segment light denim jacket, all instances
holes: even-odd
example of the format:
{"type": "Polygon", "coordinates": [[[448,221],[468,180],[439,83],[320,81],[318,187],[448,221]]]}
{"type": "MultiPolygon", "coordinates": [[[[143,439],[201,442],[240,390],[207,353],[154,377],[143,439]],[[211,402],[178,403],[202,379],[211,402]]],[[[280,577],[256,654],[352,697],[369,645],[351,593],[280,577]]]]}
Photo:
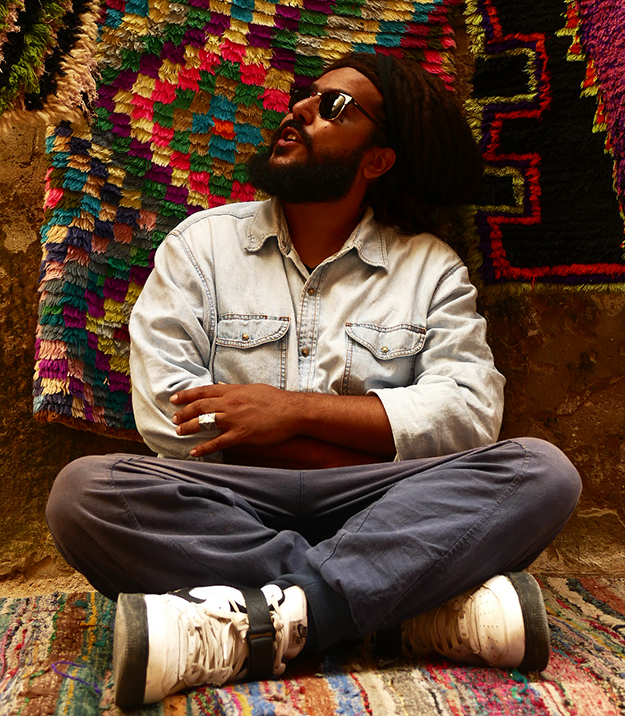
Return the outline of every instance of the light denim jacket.
{"type": "MultiPolygon", "coordinates": [[[[285,390],[360,395],[375,393],[382,402],[391,423],[398,459],[443,455],[496,441],[502,416],[504,378],[496,371],[485,337],[485,320],[474,312],[476,292],[460,259],[447,245],[429,234],[408,236],[376,222],[370,209],[339,252],[322,262],[310,275],[292,246],[279,201],[230,204],[194,214],[173,230],[156,252],[154,268],[133,311],[130,322],[133,405],[138,428],[151,450],[169,457],[188,458],[191,447],[206,439],[206,434],[178,437],[171,421],[175,409],[168,400],[176,391],[213,383],[265,383],[285,390]]],[[[207,459],[220,460],[217,452],[207,459]]]]}

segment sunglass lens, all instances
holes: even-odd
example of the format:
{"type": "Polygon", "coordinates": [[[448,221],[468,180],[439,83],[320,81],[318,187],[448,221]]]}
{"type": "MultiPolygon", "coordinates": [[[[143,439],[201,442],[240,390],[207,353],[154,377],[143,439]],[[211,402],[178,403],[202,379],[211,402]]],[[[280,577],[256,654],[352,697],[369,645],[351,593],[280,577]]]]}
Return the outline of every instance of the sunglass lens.
{"type": "Polygon", "coordinates": [[[345,96],[336,92],[326,92],[321,95],[319,109],[319,113],[322,118],[328,120],[333,120],[338,117],[346,104],[346,100],[345,96]]]}

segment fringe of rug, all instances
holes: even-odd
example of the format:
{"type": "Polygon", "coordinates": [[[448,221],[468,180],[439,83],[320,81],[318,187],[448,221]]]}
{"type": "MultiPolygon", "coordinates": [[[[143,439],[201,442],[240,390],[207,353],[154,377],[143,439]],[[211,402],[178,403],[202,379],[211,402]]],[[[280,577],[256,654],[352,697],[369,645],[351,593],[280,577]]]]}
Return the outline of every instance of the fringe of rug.
{"type": "Polygon", "coordinates": [[[47,1],[20,0],[13,5],[8,6],[5,18],[0,23],[0,133],[5,133],[18,124],[47,125],[65,120],[79,124],[88,121],[96,94],[97,69],[96,46],[100,8],[100,0],[79,0],[62,3],[47,1]]]}

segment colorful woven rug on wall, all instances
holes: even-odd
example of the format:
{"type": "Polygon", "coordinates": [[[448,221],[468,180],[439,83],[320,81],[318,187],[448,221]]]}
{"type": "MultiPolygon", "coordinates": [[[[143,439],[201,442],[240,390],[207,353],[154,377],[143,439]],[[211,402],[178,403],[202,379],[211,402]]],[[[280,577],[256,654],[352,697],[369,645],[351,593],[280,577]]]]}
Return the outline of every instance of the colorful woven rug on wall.
{"type": "Polygon", "coordinates": [[[472,232],[470,262],[474,280],[485,296],[493,298],[521,290],[569,287],[624,290],[625,286],[624,210],[625,206],[625,5],[619,0],[515,0],[467,0],[466,17],[475,63],[472,95],[466,106],[475,133],[481,143],[486,164],[485,185],[470,223],[472,232]]]}
{"type": "Polygon", "coordinates": [[[98,48],[100,80],[92,125],[85,130],[62,122],[48,133],[47,146],[50,162],[44,215],[40,315],[36,345],[34,408],[36,417],[123,436],[136,436],[130,398],[127,319],[151,268],[154,251],[172,227],[194,211],[230,202],[256,198],[244,168],[245,159],[269,138],[286,111],[291,83],[304,84],[319,75],[325,63],[351,50],[413,56],[448,84],[452,82],[450,52],[455,43],[448,13],[458,0],[188,0],[174,4],[160,0],[105,0],[98,48]]]}
{"type": "MultiPolygon", "coordinates": [[[[551,658],[548,668],[540,675],[456,665],[434,657],[377,662],[367,651],[356,645],[341,646],[299,664],[295,661],[281,680],[233,685],[217,689],[206,687],[166,698],[164,702],[131,712],[140,716],[390,716],[519,716],[593,716],[618,716],[625,712],[625,580],[568,579],[551,578],[542,580],[551,629],[551,658]]],[[[114,705],[111,669],[115,603],[94,592],[0,600],[0,712],[5,716],[96,716],[103,713],[118,716],[124,714],[114,705]]]]}
{"type": "Polygon", "coordinates": [[[95,96],[96,85],[95,74],[96,70],[95,53],[99,2],[94,0],[0,0],[0,133],[21,122],[34,123],[55,123],[62,120],[83,121],[95,96]]]}

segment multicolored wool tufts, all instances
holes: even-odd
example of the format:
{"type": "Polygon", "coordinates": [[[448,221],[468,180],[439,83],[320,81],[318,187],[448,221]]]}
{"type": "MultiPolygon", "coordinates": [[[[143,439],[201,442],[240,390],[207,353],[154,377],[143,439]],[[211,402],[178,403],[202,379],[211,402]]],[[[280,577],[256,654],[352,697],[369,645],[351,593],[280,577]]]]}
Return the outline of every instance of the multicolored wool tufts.
{"type": "Polygon", "coordinates": [[[256,198],[243,164],[271,134],[286,111],[291,83],[305,84],[320,73],[325,63],[351,50],[413,56],[449,85],[452,79],[450,54],[455,45],[448,11],[458,0],[232,0],[191,0],[175,3],[158,0],[107,0],[103,3],[98,50],[100,80],[92,125],[86,129],[62,122],[48,132],[47,147],[50,162],[44,215],[40,316],[37,335],[34,404],[36,417],[121,436],[136,436],[130,398],[128,317],[152,266],[154,251],[171,228],[190,213],[225,203],[256,198]]]}

